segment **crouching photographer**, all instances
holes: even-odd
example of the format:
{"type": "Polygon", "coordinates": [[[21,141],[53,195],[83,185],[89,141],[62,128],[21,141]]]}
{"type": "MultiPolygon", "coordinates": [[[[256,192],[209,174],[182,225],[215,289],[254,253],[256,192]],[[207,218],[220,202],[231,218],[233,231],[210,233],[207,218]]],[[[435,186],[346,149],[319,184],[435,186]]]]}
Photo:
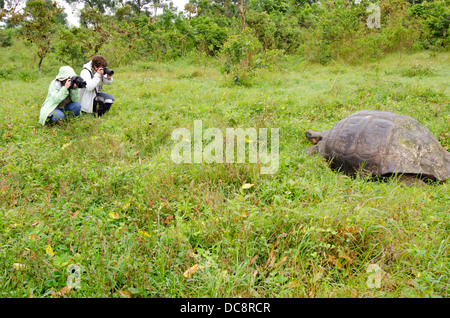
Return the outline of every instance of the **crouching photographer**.
{"type": "Polygon", "coordinates": [[[110,94],[102,92],[103,84],[110,85],[113,80],[112,76],[114,73],[112,70],[107,68],[107,61],[103,56],[99,55],[93,57],[91,61],[83,65],[83,69],[80,73],[80,75],[87,83],[86,87],[80,90],[80,100],[82,112],[91,113],[101,116],[105,113],[110,110],[111,106],[114,102],[114,97],[110,94]]]}
{"type": "Polygon", "coordinates": [[[86,84],[82,78],[77,76],[73,69],[69,66],[62,66],[59,71],[58,75],[56,77],[50,84],[47,96],[40,110],[39,122],[43,125],[47,122],[56,122],[66,117],[66,114],[71,114],[79,117],[81,109],[79,93],[79,88],[84,87],[86,84]]]}

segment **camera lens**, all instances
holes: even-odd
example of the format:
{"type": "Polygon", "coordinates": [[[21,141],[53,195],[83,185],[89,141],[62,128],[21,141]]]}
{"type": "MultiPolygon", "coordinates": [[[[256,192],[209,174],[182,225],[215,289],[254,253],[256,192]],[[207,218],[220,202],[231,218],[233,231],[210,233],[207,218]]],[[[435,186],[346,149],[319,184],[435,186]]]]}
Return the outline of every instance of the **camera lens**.
{"type": "Polygon", "coordinates": [[[111,77],[114,73],[114,71],[106,67],[103,67],[103,70],[106,75],[111,75],[111,77]]]}

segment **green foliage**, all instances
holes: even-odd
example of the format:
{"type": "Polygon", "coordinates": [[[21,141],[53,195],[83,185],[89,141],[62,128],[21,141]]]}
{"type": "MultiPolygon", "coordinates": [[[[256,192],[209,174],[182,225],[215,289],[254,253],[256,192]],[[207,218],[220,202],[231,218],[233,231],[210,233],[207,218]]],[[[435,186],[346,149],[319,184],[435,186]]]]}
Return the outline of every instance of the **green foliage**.
{"type": "Polygon", "coordinates": [[[209,16],[213,17],[224,16],[228,18],[231,18],[236,15],[237,11],[237,1],[221,0],[217,1],[207,0],[191,0],[189,2],[195,5],[197,9],[198,16],[209,16]]]}
{"type": "Polygon", "coordinates": [[[133,21],[122,21],[120,22],[116,22],[111,28],[111,41],[103,48],[102,52],[112,64],[117,66],[129,63],[137,56],[141,46],[142,40],[140,37],[139,25],[133,21]]]}
{"type": "Polygon", "coordinates": [[[0,29],[0,47],[7,47],[11,46],[13,42],[13,37],[14,31],[13,29],[9,29],[3,30],[5,29],[0,29]]]}
{"type": "Polygon", "coordinates": [[[277,27],[275,23],[267,12],[260,12],[251,10],[246,16],[246,22],[247,26],[251,28],[262,45],[265,50],[274,48],[278,45],[275,41],[275,34],[277,31],[277,27]]]}
{"type": "MultiPolygon", "coordinates": [[[[128,63],[134,59],[144,57],[150,57],[154,60],[168,60],[198,53],[216,56],[222,50],[227,39],[240,31],[243,25],[249,28],[253,36],[257,38],[263,50],[282,50],[288,54],[298,55],[307,60],[325,65],[337,61],[354,64],[372,62],[389,53],[400,51],[418,51],[422,49],[437,48],[444,50],[448,49],[449,8],[448,1],[418,2],[413,6],[404,0],[386,1],[377,2],[381,9],[381,28],[370,28],[366,23],[371,13],[366,11],[371,1],[363,0],[359,6],[348,0],[325,0],[320,3],[312,1],[254,0],[244,4],[242,14],[238,9],[239,3],[231,1],[220,2],[204,0],[190,2],[183,14],[170,5],[165,7],[161,15],[150,17],[142,10],[147,1],[134,1],[113,11],[113,16],[105,15],[98,7],[108,8],[112,2],[105,1],[93,2],[81,12],[81,27],[69,29],[66,27],[53,29],[53,35],[59,40],[49,52],[55,53],[62,62],[79,64],[95,54],[102,52],[119,65],[128,63]]],[[[11,41],[11,33],[6,33],[2,41],[7,46],[11,41]]],[[[57,14],[53,22],[60,25],[57,14]]],[[[225,67],[231,71],[230,65],[225,67]]]]}
{"type": "Polygon", "coordinates": [[[215,55],[216,52],[220,50],[225,41],[227,37],[228,32],[227,28],[221,27],[211,18],[202,16],[191,22],[192,29],[191,32],[195,42],[195,45],[198,51],[207,53],[209,55],[215,55]]]}
{"type": "Polygon", "coordinates": [[[84,28],[78,28],[74,27],[70,29],[63,29],[60,34],[60,38],[56,45],[54,51],[58,57],[64,64],[71,65],[76,65],[80,66],[89,59],[89,52],[86,48],[82,43],[87,41],[89,34],[86,34],[84,28]]]}
{"type": "Polygon", "coordinates": [[[155,24],[153,23],[140,30],[140,33],[142,41],[142,46],[139,52],[141,56],[150,56],[156,60],[168,60],[177,58],[186,54],[187,49],[191,50],[193,46],[191,38],[187,35],[180,32],[175,29],[165,30],[157,28],[155,24]]]}
{"type": "MultiPolygon", "coordinates": [[[[135,13],[139,15],[140,15],[143,13],[147,13],[146,8],[144,8],[153,2],[152,0],[129,0],[125,2],[133,11],[135,13]]],[[[118,8],[117,12],[119,10],[118,8]]]]}
{"type": "Polygon", "coordinates": [[[285,13],[291,9],[291,1],[281,0],[250,0],[250,8],[260,12],[265,12],[270,14],[271,13],[275,11],[281,13],[285,13]]]}
{"type": "Polygon", "coordinates": [[[258,11],[250,11],[246,16],[246,25],[252,29],[265,50],[277,49],[284,50],[288,53],[295,53],[301,44],[299,40],[301,33],[301,26],[298,18],[294,15],[284,14],[276,11],[269,14],[264,11],[260,12],[258,11]]]}
{"type": "Polygon", "coordinates": [[[446,0],[447,1],[437,1],[429,2],[425,1],[420,4],[415,5],[411,7],[411,15],[418,18],[421,23],[425,26],[423,31],[425,35],[422,41],[424,47],[433,46],[443,48],[448,46],[450,37],[450,1],[446,0]]]}
{"type": "Polygon", "coordinates": [[[232,75],[232,83],[236,85],[249,85],[249,79],[255,75],[255,71],[258,65],[255,61],[254,57],[262,48],[261,44],[256,37],[252,34],[250,29],[246,28],[239,34],[230,36],[223,46],[222,53],[222,59],[224,60],[221,72],[232,75]]]}
{"type": "Polygon", "coordinates": [[[81,11],[80,19],[83,26],[83,32],[82,37],[79,38],[79,42],[81,42],[82,51],[83,50],[87,56],[93,56],[98,54],[100,50],[105,44],[109,42],[111,36],[110,27],[113,23],[108,17],[104,15],[99,11],[90,7],[88,7],[81,11]]]}
{"type": "Polygon", "coordinates": [[[430,63],[418,62],[416,63],[415,63],[411,66],[404,68],[401,73],[403,76],[412,77],[417,77],[421,78],[425,76],[429,76],[436,75],[437,71],[438,70],[436,66],[431,65],[430,63]]]}
{"type": "Polygon", "coordinates": [[[22,23],[24,30],[24,36],[27,41],[36,47],[39,60],[38,67],[40,73],[43,60],[51,50],[56,38],[57,34],[56,30],[59,23],[61,22],[56,17],[62,13],[63,9],[53,2],[46,2],[42,0],[32,0],[27,2],[22,18],[22,23]]]}
{"type": "Polygon", "coordinates": [[[325,1],[323,5],[314,4],[308,9],[302,9],[299,17],[301,17],[300,23],[305,26],[300,35],[300,43],[298,51],[309,60],[325,64],[335,61],[343,61],[349,63],[358,63],[372,61],[377,59],[388,53],[400,50],[411,50],[414,44],[420,37],[420,29],[415,21],[409,18],[407,3],[403,0],[383,1],[379,3],[381,15],[381,28],[371,28],[366,24],[371,12],[366,12],[370,1],[362,1],[360,5],[355,5],[345,1],[325,1]]]}

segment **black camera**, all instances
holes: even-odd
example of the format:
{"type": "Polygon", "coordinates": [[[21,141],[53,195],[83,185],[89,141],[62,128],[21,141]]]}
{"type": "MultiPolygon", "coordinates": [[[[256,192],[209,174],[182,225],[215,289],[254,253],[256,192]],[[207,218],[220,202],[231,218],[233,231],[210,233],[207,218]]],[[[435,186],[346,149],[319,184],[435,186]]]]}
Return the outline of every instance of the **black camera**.
{"type": "MultiPolygon", "coordinates": [[[[85,88],[87,84],[82,77],[78,76],[74,76],[69,79],[71,79],[71,83],[69,87],[69,89],[75,88],[74,87],[75,83],[77,86],[77,88],[85,88]]],[[[68,79],[67,79],[62,82],[63,87],[65,85],[68,79]]]]}
{"type": "Polygon", "coordinates": [[[113,70],[106,67],[103,67],[104,74],[112,76],[113,74],[114,76],[114,72],[113,70]]]}
{"type": "Polygon", "coordinates": [[[71,84],[69,88],[73,88],[74,84],[78,85],[77,86],[77,88],[85,88],[87,84],[82,77],[78,76],[73,76],[71,79],[71,84]]]}

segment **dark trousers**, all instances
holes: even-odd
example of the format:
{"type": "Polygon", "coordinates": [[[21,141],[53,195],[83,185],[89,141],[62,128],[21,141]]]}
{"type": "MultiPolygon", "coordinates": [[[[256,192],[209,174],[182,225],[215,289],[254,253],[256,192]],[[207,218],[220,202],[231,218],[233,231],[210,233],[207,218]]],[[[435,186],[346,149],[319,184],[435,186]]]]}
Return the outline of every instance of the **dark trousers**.
{"type": "Polygon", "coordinates": [[[114,98],[111,94],[103,93],[105,92],[101,92],[96,95],[100,98],[101,102],[99,102],[96,106],[96,102],[94,99],[94,111],[99,115],[97,116],[101,116],[105,113],[110,110],[111,107],[114,102],[114,98]]]}

